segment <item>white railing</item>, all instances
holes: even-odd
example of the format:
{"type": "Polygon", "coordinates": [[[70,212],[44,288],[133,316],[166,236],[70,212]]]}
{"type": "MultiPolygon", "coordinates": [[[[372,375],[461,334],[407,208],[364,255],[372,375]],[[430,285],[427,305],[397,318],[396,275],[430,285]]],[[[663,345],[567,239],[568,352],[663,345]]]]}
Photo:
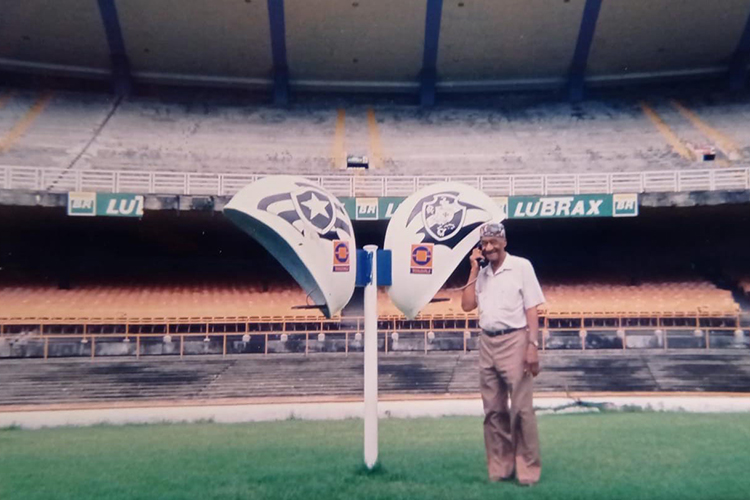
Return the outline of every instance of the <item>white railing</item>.
{"type": "MultiPolygon", "coordinates": [[[[329,176],[307,176],[339,197],[404,197],[429,184],[450,180],[464,183],[478,188],[491,196],[617,193],[676,192],[726,190],[750,190],[750,167],[722,169],[602,173],[528,175],[440,176],[381,176],[365,174],[329,176]]],[[[0,189],[58,192],[82,191],[148,194],[230,196],[263,175],[127,171],[89,170],[74,170],[9,166],[0,168],[0,189]]]]}

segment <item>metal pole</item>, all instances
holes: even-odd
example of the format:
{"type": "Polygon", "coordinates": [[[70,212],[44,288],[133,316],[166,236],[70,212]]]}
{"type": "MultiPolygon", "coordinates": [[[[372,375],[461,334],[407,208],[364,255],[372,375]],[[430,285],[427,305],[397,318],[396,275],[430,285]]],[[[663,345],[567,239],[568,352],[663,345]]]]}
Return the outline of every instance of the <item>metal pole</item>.
{"type": "Polygon", "coordinates": [[[378,456],[378,352],[377,337],[377,249],[377,245],[368,245],[363,248],[371,257],[371,281],[366,284],[364,292],[364,312],[365,316],[364,327],[364,435],[364,457],[367,468],[371,469],[375,466],[378,456]]]}

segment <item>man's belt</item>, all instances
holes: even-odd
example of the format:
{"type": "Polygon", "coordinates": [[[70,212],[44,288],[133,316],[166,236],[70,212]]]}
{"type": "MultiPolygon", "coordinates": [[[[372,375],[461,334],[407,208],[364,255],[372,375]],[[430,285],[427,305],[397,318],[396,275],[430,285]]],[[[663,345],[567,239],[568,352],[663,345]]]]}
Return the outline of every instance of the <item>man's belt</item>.
{"type": "Polygon", "coordinates": [[[482,332],[486,335],[490,337],[494,337],[501,336],[512,333],[513,332],[519,330],[519,328],[509,328],[505,329],[493,331],[485,330],[483,328],[482,332]]]}

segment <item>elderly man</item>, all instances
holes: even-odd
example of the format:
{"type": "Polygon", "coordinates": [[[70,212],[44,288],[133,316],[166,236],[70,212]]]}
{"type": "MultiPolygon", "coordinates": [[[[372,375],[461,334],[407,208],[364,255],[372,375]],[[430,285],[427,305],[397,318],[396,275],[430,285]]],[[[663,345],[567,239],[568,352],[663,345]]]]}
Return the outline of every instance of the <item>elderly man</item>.
{"type": "Polygon", "coordinates": [[[484,434],[489,478],[494,481],[511,479],[514,473],[520,485],[532,485],[540,479],[541,465],[537,425],[532,402],[533,378],[539,373],[538,346],[538,308],[545,300],[531,263],[526,259],[507,254],[505,228],[499,222],[482,226],[480,248],[475,248],[470,256],[471,268],[469,283],[462,293],[462,309],[467,312],[479,307],[479,325],[481,329],[479,362],[480,370],[480,387],[484,408],[484,434]],[[485,258],[489,265],[481,269],[479,262],[485,258]]]}

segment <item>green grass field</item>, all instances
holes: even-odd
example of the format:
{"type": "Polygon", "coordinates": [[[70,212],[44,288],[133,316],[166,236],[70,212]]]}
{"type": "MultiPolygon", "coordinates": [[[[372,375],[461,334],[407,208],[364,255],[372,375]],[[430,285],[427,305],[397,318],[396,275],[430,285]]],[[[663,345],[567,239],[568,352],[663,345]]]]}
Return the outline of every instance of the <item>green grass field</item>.
{"type": "Polygon", "coordinates": [[[362,420],[316,422],[302,421],[225,425],[214,423],[49,429],[34,431],[11,429],[0,430],[0,499],[333,499],[542,499],[644,499],[745,499],[750,498],[750,415],[702,415],[678,413],[607,413],[540,417],[543,469],[541,483],[528,489],[509,482],[492,484],[486,479],[480,418],[451,418],[380,421],[380,471],[366,474],[362,467],[362,420]]]}

